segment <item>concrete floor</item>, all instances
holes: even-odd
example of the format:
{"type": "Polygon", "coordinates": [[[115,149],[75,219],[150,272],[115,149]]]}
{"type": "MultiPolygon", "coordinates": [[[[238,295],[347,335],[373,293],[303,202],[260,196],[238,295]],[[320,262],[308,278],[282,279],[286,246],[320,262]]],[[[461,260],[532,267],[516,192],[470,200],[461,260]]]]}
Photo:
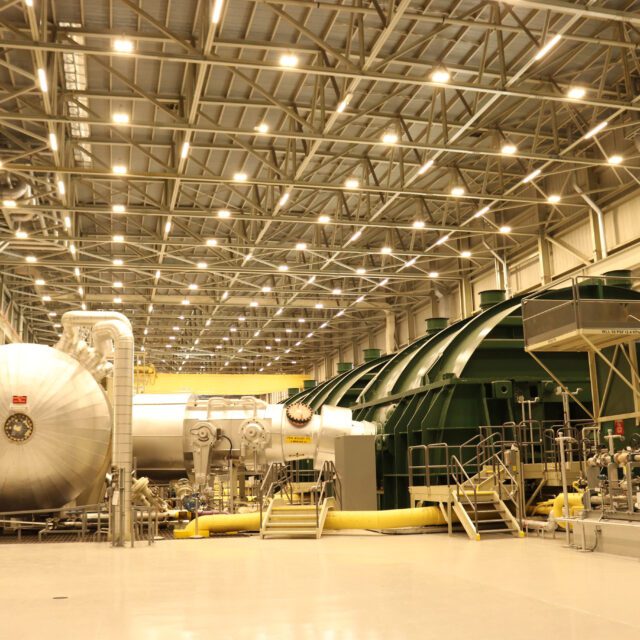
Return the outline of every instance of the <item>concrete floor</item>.
{"type": "Polygon", "coordinates": [[[102,640],[108,638],[148,640],[203,639],[351,640],[437,638],[473,640],[640,639],[637,586],[640,567],[637,560],[602,554],[583,554],[562,547],[562,541],[502,538],[473,543],[462,536],[430,535],[384,536],[366,535],[329,535],[320,540],[260,540],[256,538],[219,538],[206,540],[164,541],[134,549],[112,549],[105,544],[0,545],[0,638],[26,640],[33,638],[102,640]]]}

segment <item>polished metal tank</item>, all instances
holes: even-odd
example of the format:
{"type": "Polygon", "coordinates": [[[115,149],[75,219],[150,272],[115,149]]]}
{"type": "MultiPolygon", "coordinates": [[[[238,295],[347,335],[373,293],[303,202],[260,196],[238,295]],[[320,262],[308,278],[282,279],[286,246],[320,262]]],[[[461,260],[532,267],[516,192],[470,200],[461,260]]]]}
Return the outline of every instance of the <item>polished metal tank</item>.
{"type": "Polygon", "coordinates": [[[58,508],[75,499],[95,481],[108,455],[112,424],[110,404],[102,388],[86,368],[66,353],[47,346],[28,344],[0,345],[0,512],[9,511],[58,508]]]}

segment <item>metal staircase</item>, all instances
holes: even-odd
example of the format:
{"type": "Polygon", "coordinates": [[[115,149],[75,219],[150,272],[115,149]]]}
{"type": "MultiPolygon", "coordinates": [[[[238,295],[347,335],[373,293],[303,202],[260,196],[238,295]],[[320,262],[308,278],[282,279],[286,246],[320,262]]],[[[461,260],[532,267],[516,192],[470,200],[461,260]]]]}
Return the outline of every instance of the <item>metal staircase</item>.
{"type": "Polygon", "coordinates": [[[479,540],[486,534],[509,534],[520,537],[525,537],[519,523],[524,511],[522,500],[522,486],[518,451],[509,444],[499,440],[499,434],[494,433],[485,438],[477,436],[467,443],[456,447],[450,447],[443,443],[409,447],[409,475],[412,499],[421,502],[437,502],[448,524],[449,533],[453,532],[453,525],[460,524],[471,540],[479,540]],[[417,487],[414,483],[417,471],[424,475],[425,485],[417,487]],[[415,455],[419,450],[423,456],[425,464],[414,464],[415,455]],[[437,451],[440,462],[430,460],[437,451]]]}
{"type": "Polygon", "coordinates": [[[340,500],[340,482],[333,462],[325,462],[310,490],[308,504],[303,495],[299,494],[292,490],[291,474],[286,474],[281,468],[272,474],[273,479],[265,498],[268,505],[266,512],[261,513],[260,538],[321,538],[328,511],[333,508],[337,508],[340,500]]]}

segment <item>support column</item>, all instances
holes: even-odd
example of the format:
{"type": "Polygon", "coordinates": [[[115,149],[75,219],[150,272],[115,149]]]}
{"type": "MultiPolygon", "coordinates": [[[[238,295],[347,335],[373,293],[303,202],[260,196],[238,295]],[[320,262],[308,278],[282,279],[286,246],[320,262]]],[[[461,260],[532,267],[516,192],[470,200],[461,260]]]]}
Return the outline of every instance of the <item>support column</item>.
{"type": "Polygon", "coordinates": [[[549,242],[547,240],[544,233],[540,232],[538,236],[538,251],[540,274],[540,279],[543,285],[549,284],[552,278],[551,267],[551,262],[549,242]]]}
{"type": "Polygon", "coordinates": [[[461,307],[460,311],[463,318],[471,316],[474,310],[473,295],[472,287],[470,281],[466,278],[462,278],[459,282],[460,303],[461,307]]]}

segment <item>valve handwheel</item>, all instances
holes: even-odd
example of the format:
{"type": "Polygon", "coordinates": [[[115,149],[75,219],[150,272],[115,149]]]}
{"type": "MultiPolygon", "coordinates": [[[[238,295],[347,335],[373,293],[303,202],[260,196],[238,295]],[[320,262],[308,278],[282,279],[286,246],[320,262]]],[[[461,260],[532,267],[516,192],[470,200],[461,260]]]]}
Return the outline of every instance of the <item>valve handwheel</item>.
{"type": "Polygon", "coordinates": [[[288,419],[294,426],[301,427],[309,423],[313,416],[313,410],[307,405],[303,403],[297,402],[286,407],[286,415],[288,419]]]}

